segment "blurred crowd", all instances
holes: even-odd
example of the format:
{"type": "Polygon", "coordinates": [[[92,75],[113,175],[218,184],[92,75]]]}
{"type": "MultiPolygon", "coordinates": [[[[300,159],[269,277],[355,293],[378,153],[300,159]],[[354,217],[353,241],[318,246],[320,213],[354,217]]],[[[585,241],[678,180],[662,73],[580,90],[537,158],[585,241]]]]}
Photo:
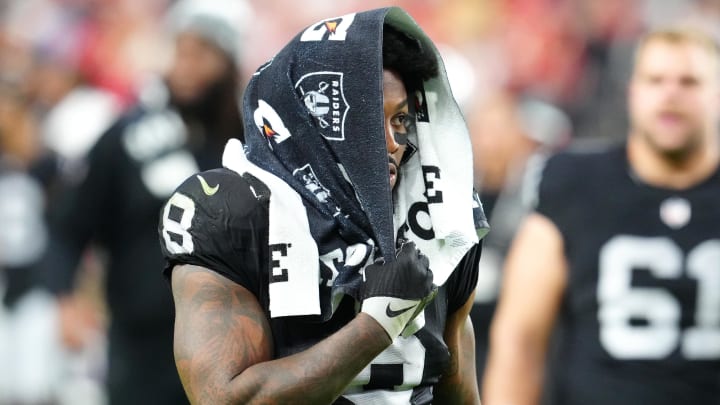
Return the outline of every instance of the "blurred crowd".
{"type": "MultiPolygon", "coordinates": [[[[108,252],[92,243],[84,248],[70,291],[60,295],[44,287],[53,267],[43,258],[52,244],[50,228],[64,194],[89,176],[88,154],[113,123],[141,103],[149,84],[169,70],[176,53],[169,14],[179,0],[3,0],[0,4],[0,298],[0,404],[106,404],[108,329],[114,320],[106,303],[110,280],[107,276],[108,252]]],[[[533,170],[543,156],[575,142],[615,142],[626,137],[625,89],[636,39],[651,27],[686,22],[707,29],[720,37],[720,0],[302,0],[249,0],[237,19],[238,48],[232,55],[236,62],[238,94],[256,68],[269,59],[295,33],[317,20],[360,10],[397,4],[407,10],[441,48],[454,92],[465,113],[473,141],[476,187],[480,190],[493,230],[486,242],[474,313],[480,376],[484,359],[483,345],[498,290],[502,261],[517,225],[532,204],[533,170]]],[[[162,282],[160,267],[153,276],[162,282]]],[[[156,223],[149,220],[148,227],[154,231],[156,223]]]]}

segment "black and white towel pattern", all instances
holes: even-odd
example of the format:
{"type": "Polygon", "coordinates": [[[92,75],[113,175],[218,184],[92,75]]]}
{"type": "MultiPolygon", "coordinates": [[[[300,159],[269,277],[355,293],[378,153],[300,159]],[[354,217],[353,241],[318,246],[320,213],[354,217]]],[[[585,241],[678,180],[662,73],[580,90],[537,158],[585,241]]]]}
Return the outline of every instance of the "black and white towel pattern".
{"type": "Polygon", "coordinates": [[[272,317],[315,314],[327,319],[343,293],[356,297],[363,267],[381,256],[392,261],[398,239],[413,240],[429,258],[436,284],[442,285],[468,250],[487,232],[488,226],[472,186],[472,161],[470,141],[464,120],[454,100],[437,50],[413,20],[400,8],[386,8],[332,18],[311,25],[255,73],[245,93],[243,109],[246,125],[244,149],[236,140],[229,144],[224,157],[225,166],[241,173],[250,172],[268,185],[271,191],[269,243],[273,257],[270,281],[270,309],[272,317]],[[417,39],[439,59],[441,76],[425,82],[424,88],[411,96],[416,111],[417,129],[408,139],[417,150],[400,168],[401,179],[396,190],[391,191],[388,179],[387,151],[384,139],[382,93],[382,27],[385,22],[405,31],[417,39]],[[332,301],[319,301],[318,288],[332,288],[332,301]]]}

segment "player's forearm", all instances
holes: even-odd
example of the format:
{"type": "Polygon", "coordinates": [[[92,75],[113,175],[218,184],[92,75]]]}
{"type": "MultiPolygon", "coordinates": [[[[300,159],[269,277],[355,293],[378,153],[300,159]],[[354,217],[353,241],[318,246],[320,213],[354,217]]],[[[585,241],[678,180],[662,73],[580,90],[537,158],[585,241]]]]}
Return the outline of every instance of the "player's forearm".
{"type": "Polygon", "coordinates": [[[539,403],[544,366],[543,355],[540,350],[534,350],[531,346],[518,344],[510,344],[510,338],[491,350],[483,384],[483,405],[534,405],[539,403]]]}
{"type": "Polygon", "coordinates": [[[475,365],[470,366],[469,361],[465,364],[446,375],[444,375],[441,381],[435,388],[434,394],[435,402],[441,404],[480,404],[476,378],[475,365]]]}
{"type": "Polygon", "coordinates": [[[327,404],[331,403],[342,393],[357,374],[392,342],[377,322],[361,312],[356,318],[339,331],[307,350],[281,359],[255,364],[230,381],[228,395],[229,403],[246,404],[327,404]]]}
{"type": "Polygon", "coordinates": [[[285,358],[273,360],[272,338],[268,319],[254,296],[246,289],[206,268],[182,264],[173,269],[172,286],[176,307],[174,349],[177,368],[188,397],[195,404],[304,404],[330,403],[343,392],[351,380],[383,350],[391,344],[391,340],[381,325],[367,314],[360,313],[340,330],[306,350],[285,358]]]}

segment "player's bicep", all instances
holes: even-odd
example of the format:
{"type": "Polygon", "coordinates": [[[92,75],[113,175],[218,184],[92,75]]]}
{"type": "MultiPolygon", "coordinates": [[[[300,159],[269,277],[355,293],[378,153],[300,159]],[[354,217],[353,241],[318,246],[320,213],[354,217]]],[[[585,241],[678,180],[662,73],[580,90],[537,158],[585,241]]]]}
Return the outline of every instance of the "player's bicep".
{"type": "Polygon", "coordinates": [[[541,214],[530,214],[521,226],[513,242],[505,263],[503,284],[498,307],[493,324],[493,341],[497,340],[501,341],[511,338],[529,339],[542,344],[547,339],[551,330],[561,303],[566,283],[567,264],[564,254],[564,243],[561,233],[551,220],[541,214]]]}
{"type": "Polygon", "coordinates": [[[270,360],[272,356],[272,338],[269,324],[255,296],[243,287],[206,268],[190,265],[179,265],[172,271],[172,290],[176,308],[174,347],[176,364],[185,390],[192,402],[203,403],[205,398],[223,398],[230,381],[254,364],[270,360]]]}
{"type": "Polygon", "coordinates": [[[444,338],[450,354],[450,361],[436,390],[436,398],[439,403],[459,403],[468,404],[479,403],[479,397],[476,374],[475,349],[474,333],[469,314],[474,302],[474,291],[462,306],[448,317],[444,333],[444,338]]]}
{"type": "MultiPolygon", "coordinates": [[[[469,314],[474,302],[474,290],[464,304],[457,310],[453,313],[449,315],[444,332],[444,338],[452,355],[458,353],[457,360],[467,360],[469,354],[474,354],[474,340],[472,326],[470,321],[469,314]],[[470,333],[470,341],[466,339],[470,333]],[[470,329],[466,328],[470,325],[470,329]],[[472,345],[467,344],[472,342],[472,345]]],[[[462,370],[459,363],[455,363],[450,366],[451,372],[457,372],[462,370]]],[[[470,362],[474,368],[475,364],[474,359],[470,362]]]]}

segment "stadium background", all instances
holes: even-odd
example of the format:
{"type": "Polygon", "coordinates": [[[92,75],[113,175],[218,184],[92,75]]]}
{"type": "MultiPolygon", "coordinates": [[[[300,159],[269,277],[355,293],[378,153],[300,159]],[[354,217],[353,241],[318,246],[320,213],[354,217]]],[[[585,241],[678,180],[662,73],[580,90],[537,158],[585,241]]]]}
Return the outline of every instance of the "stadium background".
{"type": "MultiPolygon", "coordinates": [[[[238,23],[244,26],[240,63],[243,82],[297,32],[317,20],[360,10],[396,4],[406,9],[434,40],[444,54],[454,91],[465,113],[472,133],[477,160],[489,154],[507,160],[496,165],[507,166],[517,144],[501,144],[501,138],[515,131],[543,146],[562,147],[572,138],[580,142],[610,142],[623,139],[626,132],[625,87],[635,40],[649,28],[670,24],[690,24],[720,36],[720,0],[358,0],[248,0],[252,12],[238,17],[238,23]],[[553,114],[522,114],[521,104],[530,98],[552,109],[553,114]]],[[[0,180],[8,173],[28,171],[49,152],[79,156],[105,124],[135,100],[137,88],[150,76],[162,71],[170,55],[164,15],[173,0],[1,0],[0,5],[0,180]],[[60,120],[55,113],[64,98],[78,82],[102,93],[107,106],[96,113],[84,113],[89,105],[77,104],[60,120]]],[[[102,274],[102,252],[89,251],[82,267],[79,294],[82,308],[66,328],[91,331],[78,336],[63,334],[51,301],[43,297],[0,308],[0,403],[40,403],[52,395],[58,403],[102,405],[103,360],[105,319],[99,284],[102,274]]],[[[18,202],[15,183],[0,181],[0,287],[4,268],[32,262],[43,248],[43,207],[52,204],[52,193],[40,187],[42,195],[18,202]]],[[[488,302],[498,280],[484,280],[488,302]]],[[[494,169],[476,165],[478,188],[485,171],[494,169]]]]}

